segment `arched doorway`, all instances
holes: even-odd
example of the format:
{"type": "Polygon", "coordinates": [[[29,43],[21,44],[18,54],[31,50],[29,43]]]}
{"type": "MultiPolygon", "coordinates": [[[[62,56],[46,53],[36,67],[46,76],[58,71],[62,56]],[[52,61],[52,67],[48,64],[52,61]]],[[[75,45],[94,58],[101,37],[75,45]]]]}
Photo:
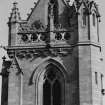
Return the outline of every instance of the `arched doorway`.
{"type": "Polygon", "coordinates": [[[64,89],[65,85],[65,81],[64,77],[63,72],[60,71],[59,67],[55,66],[57,65],[52,64],[48,64],[43,71],[40,76],[37,82],[37,104],[40,105],[60,105],[64,104],[65,96],[65,87],[64,89]]]}
{"type": "Polygon", "coordinates": [[[61,105],[62,103],[62,98],[63,90],[63,86],[62,81],[63,83],[62,79],[63,81],[63,75],[60,73],[58,68],[53,65],[50,64],[46,69],[45,75],[44,75],[43,90],[43,105],[61,105]]]}

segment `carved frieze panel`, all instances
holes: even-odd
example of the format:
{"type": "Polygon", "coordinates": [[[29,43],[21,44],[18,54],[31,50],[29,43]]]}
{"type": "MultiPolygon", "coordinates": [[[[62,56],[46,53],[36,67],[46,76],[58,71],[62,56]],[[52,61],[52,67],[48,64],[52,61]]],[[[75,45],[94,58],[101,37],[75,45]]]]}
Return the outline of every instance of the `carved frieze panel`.
{"type": "Polygon", "coordinates": [[[57,43],[62,42],[63,42],[67,43],[65,42],[71,39],[71,32],[67,31],[52,31],[54,32],[41,32],[31,33],[27,33],[19,34],[20,36],[20,44],[28,45],[30,44],[34,44],[38,45],[36,44],[42,45],[40,44],[44,45],[48,44],[49,42],[49,44],[53,42],[59,42],[57,43]],[[53,33],[52,34],[54,35],[52,36],[54,37],[50,38],[49,34],[53,33]]]}
{"type": "Polygon", "coordinates": [[[30,60],[34,58],[34,59],[38,57],[44,57],[51,56],[55,57],[60,56],[67,56],[72,53],[73,48],[71,47],[72,48],[67,47],[69,48],[61,48],[57,47],[59,48],[40,48],[42,49],[38,48],[40,49],[36,48],[38,49],[33,48],[27,49],[11,50],[8,50],[8,54],[11,59],[14,59],[12,58],[17,57],[19,59],[30,59],[30,60]]]}
{"type": "Polygon", "coordinates": [[[43,43],[41,42],[45,43],[47,39],[47,32],[37,32],[35,33],[28,33],[20,34],[21,38],[20,36],[21,40],[21,42],[26,43],[43,43]]]}

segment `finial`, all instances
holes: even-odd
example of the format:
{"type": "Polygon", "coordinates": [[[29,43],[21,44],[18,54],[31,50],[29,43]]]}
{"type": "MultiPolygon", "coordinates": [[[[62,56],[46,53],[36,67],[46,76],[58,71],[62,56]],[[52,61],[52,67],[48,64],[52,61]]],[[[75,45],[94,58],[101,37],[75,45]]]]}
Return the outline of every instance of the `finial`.
{"type": "Polygon", "coordinates": [[[17,7],[18,3],[15,1],[14,3],[13,1],[13,6],[12,10],[14,10],[19,9],[17,7]]]}
{"type": "Polygon", "coordinates": [[[16,7],[18,3],[18,2],[15,1],[13,4],[13,6],[15,6],[16,7]]]}
{"type": "Polygon", "coordinates": [[[6,59],[6,57],[4,56],[2,58],[4,62],[6,59]]]}
{"type": "Polygon", "coordinates": [[[13,4],[13,6],[10,18],[9,17],[9,22],[16,22],[20,20],[21,18],[20,19],[20,14],[19,10],[17,6],[18,3],[15,1],[13,4]]]}

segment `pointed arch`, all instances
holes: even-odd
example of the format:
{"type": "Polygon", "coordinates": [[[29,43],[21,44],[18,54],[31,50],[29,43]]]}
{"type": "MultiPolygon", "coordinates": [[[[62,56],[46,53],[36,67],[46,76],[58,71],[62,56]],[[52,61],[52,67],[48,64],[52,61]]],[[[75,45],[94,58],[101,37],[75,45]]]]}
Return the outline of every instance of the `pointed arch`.
{"type": "MultiPolygon", "coordinates": [[[[51,105],[59,105],[63,102],[61,101],[63,97],[64,99],[64,79],[62,73],[60,73],[60,72],[56,66],[51,64],[49,64],[46,69],[46,71],[43,77],[40,77],[44,79],[43,86],[44,87],[43,90],[43,96],[42,94],[43,100],[43,105],[48,105],[46,104],[51,105]]],[[[40,83],[40,80],[39,81],[40,83]]]]}
{"type": "Polygon", "coordinates": [[[64,99],[65,101],[65,93],[64,95],[65,91],[65,84],[68,78],[66,71],[63,65],[57,61],[53,59],[49,59],[45,61],[37,66],[32,75],[31,79],[32,81],[35,85],[35,92],[36,96],[35,94],[36,98],[35,96],[36,101],[35,101],[37,105],[48,105],[46,104],[53,105],[63,104],[65,103],[64,99]],[[55,97],[56,97],[57,95],[58,99],[57,101],[55,97]]]}
{"type": "Polygon", "coordinates": [[[57,67],[59,68],[59,70],[64,76],[66,82],[69,81],[69,77],[66,69],[64,65],[62,64],[60,64],[62,63],[54,59],[50,58],[45,60],[35,67],[35,70],[33,71],[29,81],[29,85],[33,84],[35,81],[35,80],[39,79],[38,78],[42,73],[43,71],[44,73],[44,69],[48,66],[46,65],[52,64],[57,67]]]}

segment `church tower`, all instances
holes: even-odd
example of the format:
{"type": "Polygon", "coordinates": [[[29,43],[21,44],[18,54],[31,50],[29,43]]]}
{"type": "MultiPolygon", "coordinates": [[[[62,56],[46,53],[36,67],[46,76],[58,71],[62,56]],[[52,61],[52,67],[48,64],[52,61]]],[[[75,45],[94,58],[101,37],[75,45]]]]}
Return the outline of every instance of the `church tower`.
{"type": "Polygon", "coordinates": [[[97,5],[94,1],[88,0],[38,0],[31,12],[26,20],[21,20],[19,10],[16,2],[14,3],[11,15],[8,22],[9,30],[9,37],[7,51],[8,55],[11,60],[11,64],[8,69],[9,74],[8,75],[8,105],[103,105],[102,98],[104,94],[103,83],[103,76],[104,78],[102,67],[101,49],[99,35],[99,28],[100,16],[97,5]]]}

